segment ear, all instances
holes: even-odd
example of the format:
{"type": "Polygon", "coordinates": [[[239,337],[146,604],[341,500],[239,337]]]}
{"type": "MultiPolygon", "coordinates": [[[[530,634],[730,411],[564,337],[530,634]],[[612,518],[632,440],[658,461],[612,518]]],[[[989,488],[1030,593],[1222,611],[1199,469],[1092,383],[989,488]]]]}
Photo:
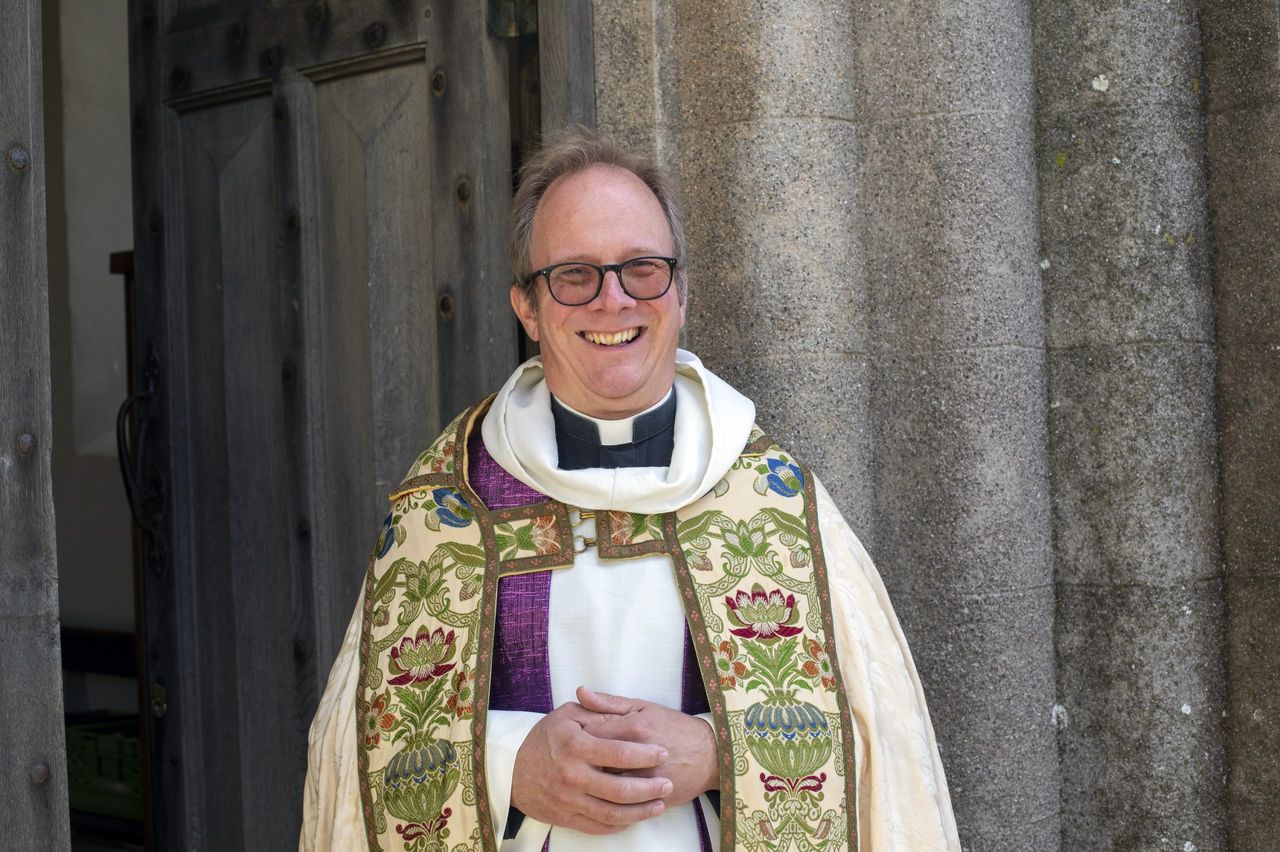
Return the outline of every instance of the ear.
{"type": "Polygon", "coordinates": [[[509,291],[511,306],[529,338],[536,342],[539,340],[538,336],[537,313],[531,298],[527,297],[524,290],[514,281],[509,291]]]}
{"type": "Polygon", "coordinates": [[[679,301],[680,321],[680,327],[682,330],[685,326],[688,304],[688,298],[687,279],[684,278],[683,270],[677,273],[681,277],[677,291],[679,301]]]}

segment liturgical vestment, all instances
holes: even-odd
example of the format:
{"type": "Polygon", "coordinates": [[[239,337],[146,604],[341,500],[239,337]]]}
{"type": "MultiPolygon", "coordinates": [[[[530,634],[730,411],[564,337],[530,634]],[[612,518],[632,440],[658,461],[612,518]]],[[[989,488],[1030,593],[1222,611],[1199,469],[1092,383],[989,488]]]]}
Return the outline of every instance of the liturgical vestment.
{"type": "MultiPolygon", "coordinates": [[[[939,755],[914,664],[876,568],[820,483],[753,428],[755,406],[682,350],[677,357],[674,433],[669,466],[566,470],[558,465],[555,412],[538,358],[522,364],[483,411],[455,423],[456,440],[443,435],[412,469],[398,500],[428,499],[437,531],[468,521],[476,492],[438,487],[443,447],[464,472],[481,457],[530,493],[549,497],[575,525],[568,560],[526,559],[524,566],[551,564],[542,629],[551,707],[573,700],[577,685],[689,710],[689,673],[703,667],[713,704],[750,684],[766,698],[736,712],[722,707],[703,717],[741,735],[732,741],[719,729],[723,779],[739,772],[738,790],[760,781],[759,793],[775,807],[738,814],[732,842],[741,848],[860,848],[864,850],[959,850],[959,844],[939,755]],[[816,609],[808,623],[757,624],[748,617],[774,598],[786,613],[793,594],[771,582],[780,567],[743,542],[770,519],[778,520],[782,541],[791,546],[791,583],[820,566],[823,630],[816,609]],[[728,490],[733,482],[748,499],[808,496],[812,538],[763,501],[741,518],[700,510],[728,490]],[[680,578],[704,570],[723,589],[708,554],[733,574],[755,566],[765,580],[705,600],[728,605],[701,615],[690,603],[695,585],[680,578]],[[807,729],[803,712],[782,705],[797,686],[838,691],[839,702],[807,729]],[[835,733],[836,746],[767,742],[785,716],[785,732],[835,733]],[[821,813],[822,799],[838,779],[856,802],[845,814],[821,813]],[[666,517],[668,547],[637,545],[626,535],[643,535],[647,518],[654,542],[666,517]],[[596,542],[600,537],[630,546],[623,564],[596,542]],[[812,807],[810,824],[787,829],[798,802],[812,807]],[[717,537],[714,515],[720,515],[725,551],[700,546],[717,537]],[[627,517],[635,521],[635,531],[619,533],[627,517]],[[690,633],[700,661],[690,662],[690,633]],[[790,660],[794,673],[778,675],[790,660]]],[[[722,833],[717,809],[705,796],[608,837],[595,838],[527,819],[509,832],[511,775],[517,750],[541,713],[482,708],[483,736],[419,743],[414,764],[369,766],[369,753],[387,754],[403,726],[406,708],[390,706],[392,691],[368,665],[377,619],[388,620],[369,595],[391,602],[390,582],[377,585],[372,567],[311,728],[301,850],[399,848],[470,848],[459,813],[468,785],[443,775],[476,755],[484,771],[483,838],[504,852],[537,852],[547,840],[555,851],[719,849],[722,833]],[[407,779],[435,774],[454,798],[451,807],[431,802],[441,820],[397,821],[395,773],[407,779]]],[[[398,631],[384,670],[387,684],[411,684],[413,696],[448,688],[456,722],[475,722],[458,705],[470,682],[452,630],[398,631]],[[435,667],[411,669],[406,662],[420,647],[439,651],[435,667]]],[[[510,521],[489,536],[488,549],[518,548],[531,534],[510,521]]],[[[378,544],[384,555],[405,537],[389,524],[378,544]]],[[[753,802],[749,794],[716,804],[721,808],[753,802]]],[[[504,575],[496,583],[516,582],[523,572],[504,575]]]]}

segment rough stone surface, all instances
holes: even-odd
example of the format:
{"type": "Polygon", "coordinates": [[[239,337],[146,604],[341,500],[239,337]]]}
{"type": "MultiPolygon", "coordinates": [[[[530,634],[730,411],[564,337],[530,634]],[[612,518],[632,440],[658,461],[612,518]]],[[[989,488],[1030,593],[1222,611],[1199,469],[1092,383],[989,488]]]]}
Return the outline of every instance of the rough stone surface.
{"type": "Polygon", "coordinates": [[[834,121],[775,119],[681,130],[683,157],[678,167],[690,225],[688,229],[690,289],[689,335],[703,350],[748,357],[757,353],[808,352],[866,353],[870,347],[867,334],[868,300],[862,284],[862,258],[855,232],[856,185],[853,164],[857,144],[851,124],[834,121]]]}
{"type": "Polygon", "coordinates": [[[1200,850],[1225,850],[1223,714],[1224,696],[1220,648],[1223,611],[1221,579],[1182,583],[1169,588],[1141,585],[1059,583],[1057,588],[1059,716],[1062,771],[1063,849],[1182,849],[1188,841],[1200,850]]]}
{"type": "Polygon", "coordinates": [[[660,19],[655,17],[655,0],[593,0],[593,15],[597,124],[608,131],[628,148],[652,157],[658,156],[656,128],[660,125],[663,90],[658,81],[659,63],[670,59],[659,54],[655,30],[660,19]]]}
{"type": "Polygon", "coordinates": [[[1052,351],[1050,358],[1050,456],[1052,468],[1056,577],[1059,583],[1109,584],[1121,588],[1136,583],[1164,586],[1218,576],[1216,428],[1213,416],[1214,352],[1209,345],[1147,344],[1123,346],[1089,346],[1052,351]]]}
{"type": "Polygon", "coordinates": [[[853,50],[856,57],[855,98],[864,122],[914,117],[929,123],[943,124],[960,114],[1029,115],[1031,108],[1031,46],[1027,4],[1012,0],[953,0],[943,3],[903,3],[890,0],[856,0],[851,5],[854,11],[853,50]]]}
{"type": "Polygon", "coordinates": [[[966,112],[937,120],[912,116],[877,122],[862,135],[863,154],[859,163],[859,218],[878,345],[888,349],[945,349],[1015,345],[1036,348],[1043,344],[1043,323],[1038,274],[1031,147],[1026,116],[966,112]]]}
{"type": "Polygon", "coordinates": [[[1280,647],[1280,575],[1263,576],[1236,576],[1229,579],[1226,604],[1229,617],[1227,662],[1230,678],[1230,709],[1227,720],[1228,746],[1230,760],[1230,818],[1232,849],[1259,852],[1273,848],[1280,833],[1280,817],[1276,805],[1280,781],[1280,726],[1277,722],[1280,693],[1275,674],[1276,649],[1280,647]]]}
{"type": "Polygon", "coordinates": [[[1213,338],[1212,306],[1206,288],[1208,244],[1203,139],[1199,115],[1186,107],[1159,109],[1144,106],[1132,110],[1117,108],[1080,112],[1045,111],[1040,120],[1038,167],[1040,177],[1042,258],[1050,263],[1043,273],[1046,290],[1047,337],[1051,346],[1061,347],[1129,341],[1180,340],[1210,342],[1213,338]]]}
{"type": "Polygon", "coordinates": [[[1030,33],[1025,7],[1012,3],[891,4],[857,3],[854,39],[859,136],[859,227],[871,300],[874,377],[872,393],[876,549],[919,663],[947,768],[963,844],[971,849],[1057,849],[1058,777],[1050,713],[1053,703],[1052,593],[1045,432],[1043,317],[1039,284],[1031,114],[1030,33]]]}
{"type": "Polygon", "coordinates": [[[1075,0],[1036,3],[1037,158],[1050,387],[1049,447],[1053,484],[1058,692],[1065,714],[1059,730],[1063,818],[1062,848],[1224,848],[1222,715],[1226,685],[1220,659],[1223,624],[1219,562],[1212,308],[1208,276],[1203,123],[1198,108],[1199,75],[1195,3],[1131,0],[1107,6],[1075,0]]]}
{"type": "Polygon", "coordinates": [[[736,0],[686,0],[679,3],[674,49],[680,58],[682,82],[678,117],[682,127],[717,125],[765,117],[817,117],[848,120],[854,118],[855,66],[847,45],[856,26],[854,5],[826,0],[758,0],[749,4],[736,0]]]}
{"type": "MultiPolygon", "coordinates": [[[[953,592],[944,594],[917,584],[919,563],[909,563],[890,546],[878,562],[905,631],[912,637],[912,652],[921,674],[965,850],[1056,850],[1058,846],[1058,791],[1052,720],[1053,673],[1042,664],[1049,638],[1047,621],[1053,609],[1053,590],[1049,586],[974,594],[953,592]],[[1007,701],[993,701],[991,696],[1007,696],[1007,701]]],[[[943,577],[955,566],[944,557],[924,567],[943,577]]]]}
{"type": "Polygon", "coordinates": [[[1280,577],[1280,340],[1269,346],[1224,346],[1219,362],[1222,435],[1223,542],[1226,553],[1228,576],[1259,576],[1280,577]]]}
{"type": "Polygon", "coordinates": [[[1208,85],[1208,139],[1215,256],[1214,296],[1219,346],[1218,390],[1221,427],[1222,542],[1227,586],[1227,629],[1229,800],[1228,815],[1233,848],[1248,851],[1274,848],[1280,824],[1280,678],[1276,678],[1280,625],[1280,395],[1280,175],[1280,6],[1264,0],[1205,0],[1201,4],[1204,58],[1208,85]]]}
{"type": "MultiPolygon", "coordinates": [[[[1211,115],[1208,121],[1214,226],[1215,301],[1219,340],[1224,348],[1247,343],[1267,345],[1280,342],[1280,287],[1276,284],[1280,266],[1280,153],[1276,148],[1280,125],[1280,100],[1211,115]]],[[[1280,78],[1280,61],[1274,74],[1280,78]]]]}
{"type": "Polygon", "coordinates": [[[1200,102],[1200,31],[1198,26],[1197,3],[1186,0],[1123,0],[1101,4],[1087,0],[1032,0],[1036,63],[1036,94],[1038,110],[1086,116],[1136,104],[1154,104],[1161,111],[1198,110],[1200,102]]]}
{"type": "MultiPolygon", "coordinates": [[[[875,362],[873,432],[877,549],[897,564],[898,588],[906,587],[922,597],[962,594],[1000,595],[1049,585],[1048,488],[1042,425],[1028,423],[1027,412],[1042,413],[1044,399],[1042,354],[1038,351],[996,347],[969,351],[881,354],[875,362]]],[[[946,610],[930,607],[927,630],[946,634],[946,610]]],[[[1051,669],[1050,622],[1042,625],[1046,643],[1040,663],[1051,669]]],[[[999,704],[1035,699],[1047,702],[1051,696],[1003,695],[999,704]]],[[[934,675],[948,682],[952,678],[943,669],[934,675]]],[[[964,690],[964,682],[952,682],[951,688],[964,690]]]]}

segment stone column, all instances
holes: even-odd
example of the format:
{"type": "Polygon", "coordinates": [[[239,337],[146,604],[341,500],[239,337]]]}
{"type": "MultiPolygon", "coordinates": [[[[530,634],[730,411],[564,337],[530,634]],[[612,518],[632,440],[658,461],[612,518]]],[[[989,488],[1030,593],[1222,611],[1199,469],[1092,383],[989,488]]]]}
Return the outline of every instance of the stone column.
{"type": "Polygon", "coordinates": [[[1227,586],[1227,621],[1229,826],[1232,848],[1250,852],[1273,849],[1280,830],[1280,680],[1276,675],[1280,652],[1280,146],[1280,13],[1275,2],[1256,0],[1205,0],[1201,5],[1205,67],[1208,90],[1208,130],[1214,250],[1214,303],[1217,313],[1219,413],[1221,428],[1221,534],[1227,586]]]}
{"type": "Polygon", "coordinates": [[[1194,0],[1130,0],[1100,8],[1085,0],[1034,3],[1040,191],[1050,385],[1050,442],[1057,597],[1057,652],[1062,793],[1062,848],[1224,849],[1222,595],[1218,534],[1216,431],[1214,419],[1214,334],[1209,280],[1203,121],[1200,109],[1199,28],[1194,0]]]}
{"type": "Polygon", "coordinates": [[[905,4],[854,2],[855,82],[862,150],[858,178],[859,233],[863,246],[872,322],[875,553],[909,637],[929,695],[965,849],[1051,850],[1058,848],[1058,772],[1051,716],[1054,690],[1043,322],[1038,263],[1032,128],[1031,32],[1026,7],[1012,0],[984,0],[951,4],[905,4]]]}
{"type": "Polygon", "coordinates": [[[758,402],[758,421],[816,471],[868,544],[874,545],[871,511],[868,326],[871,309],[857,230],[859,164],[851,50],[854,14],[848,3],[784,0],[744,5],[733,0],[673,2],[668,19],[672,42],[664,57],[679,57],[666,110],[676,124],[663,144],[681,182],[689,223],[690,304],[687,333],[690,344],[714,370],[758,402]]]}
{"type": "Polygon", "coordinates": [[[597,0],[594,7],[599,125],[669,162],[681,179],[690,221],[690,344],[710,365],[758,400],[760,420],[818,470],[880,566],[913,648],[928,694],[966,849],[1057,849],[1058,780],[1051,715],[1054,693],[1044,366],[1033,169],[1029,19],[1013,0],[930,11],[884,3],[597,0]]]}

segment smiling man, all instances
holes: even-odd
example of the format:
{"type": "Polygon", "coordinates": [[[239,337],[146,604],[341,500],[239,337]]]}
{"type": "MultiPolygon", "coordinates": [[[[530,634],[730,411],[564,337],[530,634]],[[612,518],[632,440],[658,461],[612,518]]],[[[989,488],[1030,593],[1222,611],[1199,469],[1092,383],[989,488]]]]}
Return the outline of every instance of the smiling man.
{"type": "Polygon", "coordinates": [[[676,345],[687,309],[683,226],[669,181],[657,166],[585,131],[572,131],[547,146],[527,164],[512,208],[512,307],[541,354],[520,366],[497,394],[459,416],[420,458],[396,491],[359,602],[312,727],[301,849],[689,850],[726,849],[959,849],[945,781],[914,665],[874,566],[816,478],[754,425],[754,405],[676,345]]]}

